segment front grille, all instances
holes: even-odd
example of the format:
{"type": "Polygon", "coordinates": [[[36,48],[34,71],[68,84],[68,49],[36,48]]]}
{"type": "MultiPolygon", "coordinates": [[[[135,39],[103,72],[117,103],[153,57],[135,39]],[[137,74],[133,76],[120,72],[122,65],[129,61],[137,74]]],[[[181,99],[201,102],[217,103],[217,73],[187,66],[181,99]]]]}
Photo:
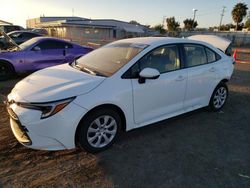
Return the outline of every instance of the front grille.
{"type": "Polygon", "coordinates": [[[20,121],[18,120],[12,119],[11,117],[11,128],[14,135],[17,139],[17,140],[25,145],[31,145],[32,143],[32,142],[27,133],[28,131],[26,127],[21,125],[20,121]]]}

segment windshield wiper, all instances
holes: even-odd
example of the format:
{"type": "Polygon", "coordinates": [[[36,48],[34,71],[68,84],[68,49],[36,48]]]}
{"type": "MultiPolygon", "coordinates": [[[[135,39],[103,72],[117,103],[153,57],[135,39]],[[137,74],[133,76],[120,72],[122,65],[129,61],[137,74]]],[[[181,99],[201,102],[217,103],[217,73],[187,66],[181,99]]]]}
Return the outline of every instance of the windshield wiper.
{"type": "Polygon", "coordinates": [[[81,71],[85,72],[92,75],[106,77],[106,75],[104,75],[98,71],[88,68],[90,67],[86,68],[88,67],[83,67],[78,64],[76,60],[72,63],[72,67],[73,66],[77,69],[81,71]]]}

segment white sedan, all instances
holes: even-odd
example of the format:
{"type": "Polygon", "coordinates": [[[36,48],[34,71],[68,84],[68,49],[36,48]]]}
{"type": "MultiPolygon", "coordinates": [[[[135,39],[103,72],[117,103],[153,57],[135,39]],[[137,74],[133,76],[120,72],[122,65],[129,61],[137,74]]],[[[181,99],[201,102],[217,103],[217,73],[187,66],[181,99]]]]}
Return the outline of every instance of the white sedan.
{"type": "Polygon", "coordinates": [[[45,150],[54,150],[71,149],[79,146],[90,152],[99,152],[111,146],[119,135],[120,131],[127,131],[137,128],[207,106],[214,111],[220,110],[226,102],[228,95],[228,89],[226,83],[230,80],[234,67],[232,58],[226,55],[215,47],[207,43],[188,39],[166,38],[135,38],[117,41],[100,48],[82,57],[73,63],[56,66],[36,72],[19,82],[8,96],[7,107],[10,117],[11,128],[18,141],[29,148],[45,150]]]}

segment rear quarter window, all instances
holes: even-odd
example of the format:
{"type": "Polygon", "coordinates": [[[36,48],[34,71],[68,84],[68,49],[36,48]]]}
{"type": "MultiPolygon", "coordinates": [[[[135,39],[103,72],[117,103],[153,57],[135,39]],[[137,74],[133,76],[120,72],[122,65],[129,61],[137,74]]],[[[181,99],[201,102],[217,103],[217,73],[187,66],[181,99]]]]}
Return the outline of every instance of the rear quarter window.
{"type": "Polygon", "coordinates": [[[220,55],[217,54],[217,53],[210,49],[209,48],[205,48],[206,53],[207,57],[207,62],[210,63],[217,61],[220,59],[221,59],[220,55]]]}

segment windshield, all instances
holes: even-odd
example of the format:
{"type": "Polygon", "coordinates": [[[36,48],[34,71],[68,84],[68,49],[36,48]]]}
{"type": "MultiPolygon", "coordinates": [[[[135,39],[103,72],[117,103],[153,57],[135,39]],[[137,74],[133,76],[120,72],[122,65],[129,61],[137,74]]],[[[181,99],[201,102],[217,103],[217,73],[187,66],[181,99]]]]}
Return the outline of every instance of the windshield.
{"type": "Polygon", "coordinates": [[[144,49],[148,46],[143,44],[125,43],[112,43],[108,45],[107,45],[96,50],[84,56],[77,60],[78,61],[74,64],[82,70],[87,69],[89,73],[90,72],[93,72],[99,75],[106,76],[111,76],[138,54],[144,49]]]}
{"type": "Polygon", "coordinates": [[[36,42],[37,42],[37,38],[31,38],[33,39],[28,40],[25,42],[19,45],[19,47],[23,50],[24,50],[32,45],[36,42]]]}

